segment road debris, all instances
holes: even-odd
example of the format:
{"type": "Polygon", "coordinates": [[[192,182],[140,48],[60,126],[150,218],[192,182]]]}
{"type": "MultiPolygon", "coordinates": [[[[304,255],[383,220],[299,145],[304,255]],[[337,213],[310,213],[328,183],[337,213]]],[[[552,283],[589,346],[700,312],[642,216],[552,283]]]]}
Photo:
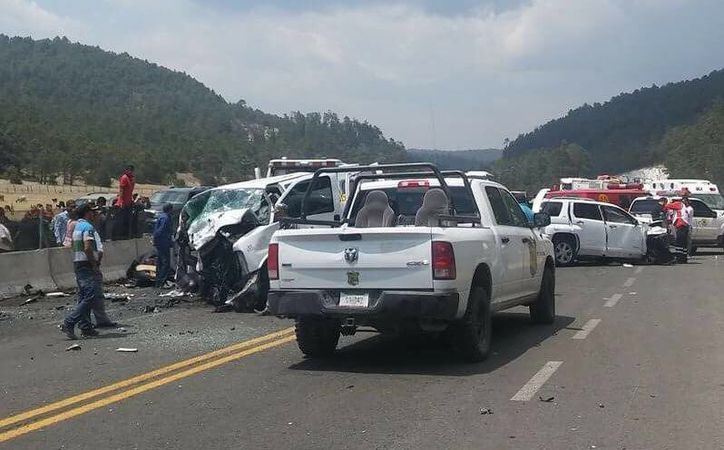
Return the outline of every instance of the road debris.
{"type": "Polygon", "coordinates": [[[539,396],[539,400],[542,402],[544,402],[548,403],[553,402],[553,401],[555,397],[551,396],[551,397],[544,398],[541,396],[539,396]]]}
{"type": "Polygon", "coordinates": [[[159,295],[159,297],[170,297],[174,298],[188,296],[192,295],[192,294],[184,292],[184,291],[177,289],[170,291],[159,295]]]}
{"type": "Polygon", "coordinates": [[[127,348],[121,347],[116,349],[116,352],[130,353],[134,353],[138,352],[138,349],[136,348],[127,348]]]}
{"type": "Polygon", "coordinates": [[[480,410],[480,414],[483,415],[493,415],[494,413],[492,409],[490,408],[481,408],[480,410]]]}
{"type": "Polygon", "coordinates": [[[66,294],[68,293],[57,291],[59,292],[50,292],[45,294],[45,297],[51,298],[70,297],[70,294],[66,294]]]}
{"type": "Polygon", "coordinates": [[[66,348],[66,351],[72,351],[81,350],[81,346],[78,344],[73,344],[66,348]]]}
{"type": "Polygon", "coordinates": [[[628,263],[624,263],[623,266],[623,267],[628,268],[632,268],[634,267],[633,264],[628,263]]]}
{"type": "Polygon", "coordinates": [[[36,302],[40,298],[37,296],[29,298],[23,302],[23,305],[25,305],[36,302]]]}
{"type": "Polygon", "coordinates": [[[605,408],[605,405],[601,403],[599,403],[598,406],[600,408],[605,408]]]}
{"type": "Polygon", "coordinates": [[[113,302],[117,302],[130,301],[134,295],[135,294],[121,293],[105,293],[104,298],[113,302]]]}

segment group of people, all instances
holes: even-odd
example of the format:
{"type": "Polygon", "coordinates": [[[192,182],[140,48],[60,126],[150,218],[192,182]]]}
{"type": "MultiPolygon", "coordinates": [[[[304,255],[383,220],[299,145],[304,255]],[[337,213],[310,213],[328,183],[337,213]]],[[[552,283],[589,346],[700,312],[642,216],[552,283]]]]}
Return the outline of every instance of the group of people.
{"type": "Polygon", "coordinates": [[[688,190],[684,190],[680,199],[675,199],[670,202],[665,198],[661,198],[659,201],[661,208],[662,219],[664,227],[668,229],[673,238],[675,245],[680,248],[689,249],[689,239],[691,234],[691,230],[694,225],[694,209],[689,199],[690,194],[688,190]]]}
{"type": "MultiPolygon", "coordinates": [[[[70,339],[76,339],[75,328],[79,328],[82,337],[90,337],[98,335],[96,328],[114,327],[118,324],[112,321],[105,312],[105,299],[102,286],[103,280],[101,268],[103,257],[103,240],[98,231],[97,224],[102,223],[101,217],[104,207],[88,203],[76,208],[71,203],[71,210],[66,203],[66,215],[61,214],[56,222],[58,231],[63,231],[62,222],[67,223],[62,239],[70,243],[78,291],[78,300],[76,306],[66,317],[60,327],[62,332],[70,339]],[[95,326],[91,319],[91,313],[95,318],[95,326]]],[[[156,283],[157,287],[168,287],[166,283],[171,273],[171,251],[173,239],[172,220],[170,214],[173,206],[168,204],[163,206],[163,212],[156,222],[153,235],[153,239],[157,254],[157,270],[156,283]]],[[[134,200],[132,192],[134,183],[132,175],[133,167],[129,166],[120,181],[120,192],[117,203],[123,218],[133,209],[134,200]]]]}
{"type": "MultiPolygon", "coordinates": [[[[31,207],[19,222],[12,221],[7,217],[5,209],[0,209],[0,253],[23,250],[33,250],[58,246],[71,247],[72,228],[79,219],[76,215],[76,200],[58,201],[54,199],[52,204],[38,204],[31,207]]],[[[134,167],[128,165],[119,178],[119,192],[117,198],[111,199],[112,205],[108,205],[109,199],[101,197],[89,202],[90,206],[97,209],[94,225],[102,240],[111,239],[126,239],[139,234],[137,211],[144,208],[146,198],[134,193],[135,186],[134,167]]]]}

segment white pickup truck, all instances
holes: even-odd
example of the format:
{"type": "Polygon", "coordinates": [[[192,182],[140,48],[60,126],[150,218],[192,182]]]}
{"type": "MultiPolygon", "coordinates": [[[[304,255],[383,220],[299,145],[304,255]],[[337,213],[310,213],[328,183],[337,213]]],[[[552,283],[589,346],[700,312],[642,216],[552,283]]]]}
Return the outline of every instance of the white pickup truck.
{"type": "MultiPolygon", "coordinates": [[[[461,172],[441,172],[432,164],[403,164],[370,167],[369,172],[356,177],[352,200],[348,202],[341,222],[328,222],[329,228],[279,230],[273,235],[269,249],[268,270],[270,282],[268,305],[274,315],[296,318],[296,336],[300,348],[308,357],[327,356],[336,349],[340,334],[351,335],[361,326],[370,326],[382,332],[399,332],[409,329],[444,333],[468,361],[481,361],[488,355],[491,341],[491,313],[521,305],[529,305],[532,321],[551,324],[555,317],[555,268],[552,242],[539,231],[551,221],[546,214],[536,214],[535,225],[529,223],[513,196],[502,185],[486,180],[470,180],[461,172]]],[[[307,221],[303,218],[290,223],[321,225],[321,221],[307,221]]],[[[315,176],[340,169],[321,169],[315,176]]]]}

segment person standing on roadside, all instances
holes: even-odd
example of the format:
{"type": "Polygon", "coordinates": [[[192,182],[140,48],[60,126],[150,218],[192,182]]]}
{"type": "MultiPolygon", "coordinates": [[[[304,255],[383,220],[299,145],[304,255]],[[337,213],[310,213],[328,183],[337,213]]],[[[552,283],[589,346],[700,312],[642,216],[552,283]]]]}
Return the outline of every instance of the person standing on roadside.
{"type": "Polygon", "coordinates": [[[96,233],[92,224],[96,212],[86,203],[76,210],[76,214],[79,219],[73,231],[72,240],[72,251],[74,267],[78,289],[78,301],[75,307],[66,317],[60,329],[70,339],[77,339],[74,329],[77,324],[80,328],[82,337],[89,337],[98,335],[98,331],[94,330],[90,318],[90,313],[94,304],[102,295],[102,291],[100,271],[100,254],[97,247],[96,233]]]}
{"type": "Polygon", "coordinates": [[[670,218],[675,234],[675,245],[680,248],[684,249],[688,251],[689,243],[689,237],[691,225],[690,220],[692,220],[693,212],[690,216],[688,207],[689,209],[690,206],[688,197],[684,197],[680,200],[673,200],[664,207],[666,211],[672,212],[670,218]]]}
{"type": "Polygon", "coordinates": [[[156,265],[156,287],[165,287],[170,274],[171,251],[173,238],[172,221],[170,214],[173,209],[172,205],[167,203],[163,206],[163,210],[156,221],[154,228],[153,236],[154,246],[157,252],[156,265]]]}
{"type": "Polygon", "coordinates": [[[64,245],[66,233],[68,226],[69,221],[75,207],[75,201],[68,201],[65,208],[58,214],[54,217],[52,223],[53,231],[56,241],[57,245],[64,245]]]}
{"type": "Polygon", "coordinates": [[[684,221],[688,224],[687,229],[686,235],[687,239],[686,244],[686,248],[689,255],[693,255],[692,250],[691,240],[693,228],[695,224],[694,217],[694,209],[692,205],[688,196],[684,196],[682,199],[683,206],[682,210],[682,214],[684,221]]]}
{"type": "Polygon", "coordinates": [[[134,165],[128,165],[119,179],[119,193],[117,205],[120,209],[116,216],[114,235],[126,239],[131,237],[131,220],[133,213],[134,200],[133,193],[135,188],[134,165]]]}

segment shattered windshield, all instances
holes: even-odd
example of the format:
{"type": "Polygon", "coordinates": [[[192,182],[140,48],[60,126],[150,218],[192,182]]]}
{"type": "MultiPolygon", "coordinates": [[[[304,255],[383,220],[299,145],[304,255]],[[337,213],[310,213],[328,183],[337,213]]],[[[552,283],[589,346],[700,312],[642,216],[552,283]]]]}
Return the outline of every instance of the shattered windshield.
{"type": "Polygon", "coordinates": [[[189,217],[189,223],[196,221],[197,219],[206,217],[211,214],[228,210],[250,209],[258,215],[265,205],[263,189],[215,189],[196,196],[186,205],[185,210],[189,217]]]}

